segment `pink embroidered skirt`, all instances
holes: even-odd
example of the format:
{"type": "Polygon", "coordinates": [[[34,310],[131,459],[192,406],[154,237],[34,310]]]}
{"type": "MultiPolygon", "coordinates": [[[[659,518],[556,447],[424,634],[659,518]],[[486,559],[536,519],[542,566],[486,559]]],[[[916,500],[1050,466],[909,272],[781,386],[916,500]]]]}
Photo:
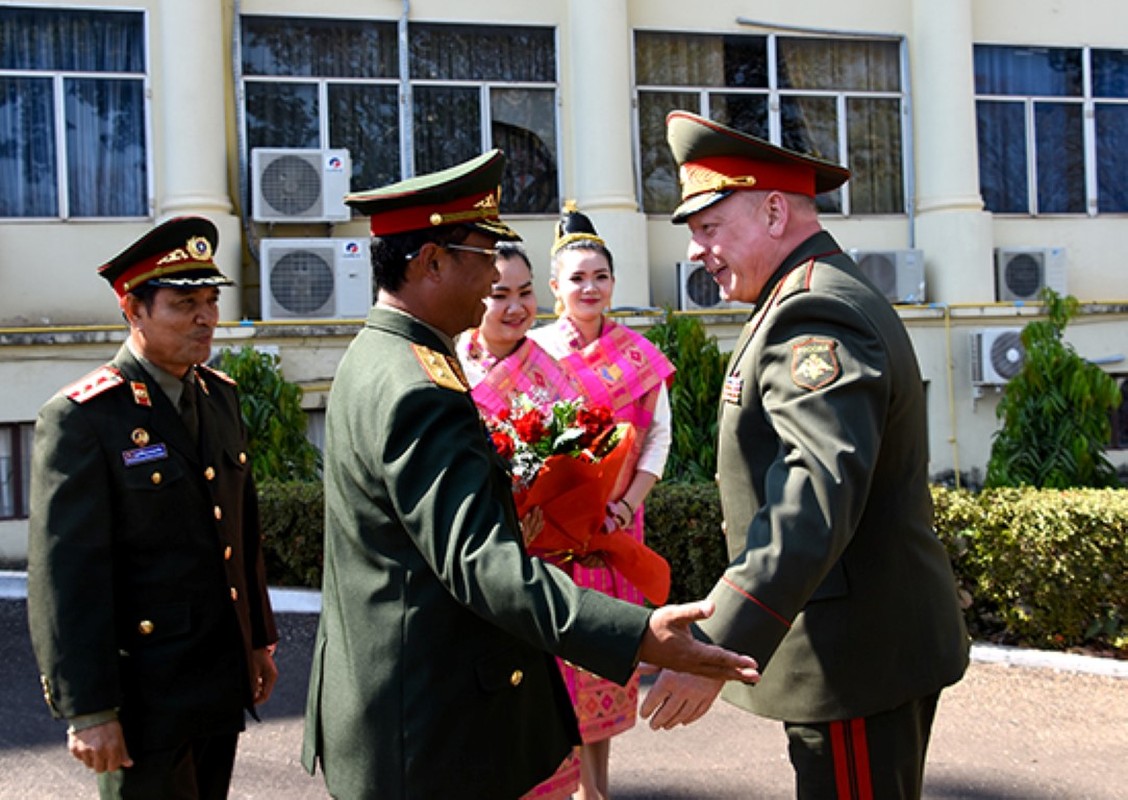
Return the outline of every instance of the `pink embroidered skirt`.
{"type": "MultiPolygon", "coordinates": [[[[598,742],[628,730],[636,724],[639,692],[639,675],[632,675],[626,686],[621,686],[582,669],[567,665],[566,680],[572,695],[582,739],[585,743],[598,742]]],[[[618,572],[604,567],[590,568],[575,564],[572,571],[573,580],[578,586],[591,588],[638,605],[645,603],[642,593],[618,572]]],[[[641,539],[637,516],[630,534],[641,539]]]]}

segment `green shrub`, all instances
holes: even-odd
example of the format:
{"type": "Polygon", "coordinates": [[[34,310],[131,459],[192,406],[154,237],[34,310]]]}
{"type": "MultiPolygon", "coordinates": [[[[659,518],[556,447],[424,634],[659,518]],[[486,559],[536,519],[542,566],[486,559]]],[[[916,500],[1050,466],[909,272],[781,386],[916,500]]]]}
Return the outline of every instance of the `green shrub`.
{"type": "MultiPolygon", "coordinates": [[[[728,561],[723,537],[717,488],[712,484],[658,484],[646,501],[647,543],[672,564],[672,585],[670,602],[684,602],[704,598],[726,567],[728,561]]],[[[259,486],[264,551],[268,581],[273,585],[320,587],[323,556],[324,496],[321,483],[268,481],[259,486]]]]}
{"type": "Polygon", "coordinates": [[[293,481],[287,482],[267,481],[258,486],[264,557],[267,578],[270,585],[320,588],[323,562],[324,496],[322,483],[318,482],[293,481]]]}
{"type": "Polygon", "coordinates": [[[960,584],[971,603],[967,613],[973,636],[1044,648],[1060,649],[1085,645],[1105,646],[1128,652],[1128,629],[1123,618],[1128,609],[1128,491],[1107,489],[1037,490],[1031,488],[987,490],[979,494],[933,487],[937,531],[952,556],[960,584]]]}
{"type": "MultiPolygon", "coordinates": [[[[990,490],[979,494],[933,486],[936,530],[951,557],[973,639],[1053,649],[1088,646],[1128,653],[1128,491],[1092,489],[1062,491],[1025,489],[990,490]]],[[[723,535],[718,490],[714,484],[659,483],[646,502],[646,543],[669,560],[672,570],[671,602],[686,602],[706,597],[729,563],[723,535]]],[[[321,587],[323,527],[323,495],[320,483],[264,483],[259,490],[268,581],[273,585],[321,587]]]]}
{"type": "Polygon", "coordinates": [[[312,481],[320,479],[321,453],[306,437],[306,415],[301,406],[302,391],[300,387],[285,380],[280,369],[278,356],[246,346],[238,350],[223,350],[218,359],[218,368],[227,373],[239,386],[241,411],[247,429],[254,476],[257,482],[301,480],[312,481]]]}
{"type": "Polygon", "coordinates": [[[1111,438],[1111,412],[1120,405],[1120,391],[1114,379],[1097,366],[1086,361],[1062,338],[1069,320],[1075,315],[1080,304],[1073,296],[1061,297],[1047,287],[1042,293],[1047,319],[1026,324],[1021,334],[1025,353],[1021,372],[1007,383],[996,411],[1003,424],[994,436],[985,483],[986,487],[1027,486],[1062,489],[1073,487],[1119,487],[1119,478],[1104,451],[1111,438]]]}
{"type": "Polygon", "coordinates": [[[654,487],[647,499],[645,507],[646,543],[671,563],[671,590],[669,603],[682,603],[704,598],[714,586],[728,564],[727,550],[721,524],[722,520],[717,487],[713,484],[682,484],[661,482],[654,487]]]}
{"type": "Polygon", "coordinates": [[[646,335],[678,368],[669,394],[672,416],[676,423],[673,428],[671,446],[662,482],[712,482],[716,467],[717,410],[728,356],[720,352],[716,339],[708,334],[700,320],[692,316],[678,315],[667,309],[664,321],[650,329],[646,335]]]}

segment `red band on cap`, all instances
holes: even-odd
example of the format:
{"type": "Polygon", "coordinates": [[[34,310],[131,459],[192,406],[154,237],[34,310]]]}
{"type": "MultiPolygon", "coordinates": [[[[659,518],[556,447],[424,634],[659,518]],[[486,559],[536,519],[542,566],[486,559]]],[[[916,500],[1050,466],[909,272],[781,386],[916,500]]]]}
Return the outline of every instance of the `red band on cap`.
{"type": "Polygon", "coordinates": [[[385,236],[393,234],[426,229],[436,226],[485,220],[499,220],[498,199],[496,190],[464,197],[442,204],[430,204],[396,209],[378,213],[370,217],[370,229],[373,236],[385,236]]]}
{"type": "Polygon", "coordinates": [[[210,244],[206,249],[206,257],[202,251],[195,254],[189,249],[198,240],[194,239],[189,244],[189,248],[178,248],[170,252],[162,253],[140,261],[126,269],[113,281],[113,289],[120,297],[141,285],[156,278],[210,269],[220,274],[211,257],[210,244]]]}
{"type": "Polygon", "coordinates": [[[811,196],[815,195],[815,168],[799,164],[784,164],[750,159],[741,157],[717,156],[683,164],[680,171],[683,201],[702,193],[739,189],[754,189],[768,191],[780,191],[811,196]]]}

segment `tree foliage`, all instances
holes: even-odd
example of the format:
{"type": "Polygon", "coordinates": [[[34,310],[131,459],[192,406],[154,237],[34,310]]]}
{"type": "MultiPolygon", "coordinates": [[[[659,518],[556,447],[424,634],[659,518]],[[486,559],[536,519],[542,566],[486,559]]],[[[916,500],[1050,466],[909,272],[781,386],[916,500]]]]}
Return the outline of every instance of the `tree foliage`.
{"type": "Polygon", "coordinates": [[[664,474],[664,481],[712,483],[716,468],[717,406],[723,382],[727,356],[721,353],[715,337],[709,335],[700,320],[691,316],[672,314],[668,308],[664,321],[650,329],[646,335],[676,365],[677,371],[669,394],[673,420],[672,443],[664,474]]]}
{"type": "Polygon", "coordinates": [[[238,383],[242,416],[248,432],[250,452],[255,480],[260,483],[270,480],[283,481],[314,481],[320,479],[321,453],[306,437],[306,415],[301,406],[302,391],[300,387],[284,379],[277,355],[246,346],[238,350],[225,350],[219,356],[217,366],[238,383]]]}
{"type": "Polygon", "coordinates": [[[1086,361],[1062,338],[1065,328],[1080,306],[1073,296],[1062,297],[1047,287],[1041,292],[1047,318],[1026,324],[1021,335],[1025,353],[1022,371],[1007,383],[996,412],[1003,424],[994,436],[985,484],[986,488],[1031,486],[1038,488],[1105,487],[1120,486],[1116,471],[1104,453],[1111,438],[1111,412],[1118,407],[1121,395],[1114,379],[1097,366],[1086,361]]]}

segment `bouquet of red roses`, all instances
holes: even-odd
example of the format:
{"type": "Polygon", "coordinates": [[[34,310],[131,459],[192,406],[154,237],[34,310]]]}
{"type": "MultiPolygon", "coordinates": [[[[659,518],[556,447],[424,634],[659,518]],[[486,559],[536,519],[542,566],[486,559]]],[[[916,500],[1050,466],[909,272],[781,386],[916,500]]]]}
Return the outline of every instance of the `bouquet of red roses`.
{"type": "Polygon", "coordinates": [[[585,408],[580,400],[558,401],[544,409],[521,397],[512,409],[486,422],[496,450],[510,463],[517,511],[522,517],[536,506],[542,508],[544,527],[528,546],[531,553],[561,563],[598,553],[608,565],[618,570],[653,603],[663,604],[669,595],[670,567],[664,558],[622,530],[605,531],[606,506],[620,482],[636,435],[632,425],[615,422],[609,409],[602,407],[585,408]]]}

